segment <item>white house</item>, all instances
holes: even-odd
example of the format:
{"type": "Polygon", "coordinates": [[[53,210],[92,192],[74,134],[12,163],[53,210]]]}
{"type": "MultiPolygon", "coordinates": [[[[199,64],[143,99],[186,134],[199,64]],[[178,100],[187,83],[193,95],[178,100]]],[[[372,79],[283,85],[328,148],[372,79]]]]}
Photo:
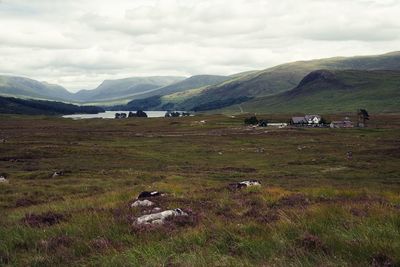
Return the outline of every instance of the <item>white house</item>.
{"type": "Polygon", "coordinates": [[[308,123],[309,124],[320,124],[321,120],[322,120],[321,116],[317,115],[307,115],[306,114],[305,119],[308,123]]]}
{"type": "Polygon", "coordinates": [[[303,117],[292,117],[292,124],[303,125],[317,125],[321,123],[322,119],[323,118],[319,115],[307,115],[303,117]]]}

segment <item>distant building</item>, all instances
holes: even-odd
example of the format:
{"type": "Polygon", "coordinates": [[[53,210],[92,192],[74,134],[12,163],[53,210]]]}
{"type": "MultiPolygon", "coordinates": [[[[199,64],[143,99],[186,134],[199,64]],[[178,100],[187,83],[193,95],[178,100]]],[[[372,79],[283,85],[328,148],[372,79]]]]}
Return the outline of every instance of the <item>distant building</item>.
{"type": "Polygon", "coordinates": [[[318,115],[307,115],[304,117],[308,124],[320,124],[322,119],[322,117],[318,115]]]}
{"type": "Polygon", "coordinates": [[[305,117],[292,117],[291,122],[293,124],[300,125],[307,124],[307,119],[306,121],[305,117]]]}
{"type": "Polygon", "coordinates": [[[332,121],[330,125],[331,128],[353,128],[354,126],[353,122],[351,121],[347,118],[345,120],[341,121],[332,121]]]}
{"type": "Polygon", "coordinates": [[[283,128],[288,126],[288,123],[268,123],[268,126],[275,127],[283,128]]]}
{"type": "Polygon", "coordinates": [[[292,117],[291,122],[292,124],[297,125],[319,125],[322,121],[322,117],[319,115],[307,115],[303,117],[292,117]]]}

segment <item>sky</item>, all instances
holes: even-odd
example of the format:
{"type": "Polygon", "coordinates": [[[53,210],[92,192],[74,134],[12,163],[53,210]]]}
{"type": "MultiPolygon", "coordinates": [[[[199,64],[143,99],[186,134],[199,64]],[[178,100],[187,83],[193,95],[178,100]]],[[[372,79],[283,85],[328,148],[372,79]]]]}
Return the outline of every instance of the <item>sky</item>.
{"type": "Polygon", "coordinates": [[[263,69],[291,61],[330,57],[379,54],[400,50],[400,0],[205,0],[31,0],[0,0],[0,74],[22,76],[61,85],[71,91],[96,88],[103,80],[139,76],[188,76],[200,74],[211,74],[226,75],[256,69],[263,69]]]}

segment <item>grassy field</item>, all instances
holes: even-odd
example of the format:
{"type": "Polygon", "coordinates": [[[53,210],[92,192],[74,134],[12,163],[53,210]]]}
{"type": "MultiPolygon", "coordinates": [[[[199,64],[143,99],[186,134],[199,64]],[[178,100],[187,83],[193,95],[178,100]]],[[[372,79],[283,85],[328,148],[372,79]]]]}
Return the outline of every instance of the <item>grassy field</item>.
{"type": "MultiPolygon", "coordinates": [[[[75,121],[60,118],[1,116],[0,123],[0,154],[0,173],[7,177],[8,183],[0,183],[0,266],[400,266],[400,116],[395,114],[372,116],[368,129],[277,129],[273,128],[251,129],[242,125],[243,119],[215,115],[170,119],[87,120],[75,121]],[[144,211],[132,208],[128,205],[142,190],[163,190],[169,195],[156,200],[161,208],[181,208],[191,213],[185,220],[171,220],[163,227],[134,227],[131,222],[144,211]],[[262,187],[233,191],[227,189],[228,183],[257,178],[262,182],[262,187]],[[65,175],[52,178],[52,173],[64,169],[65,175]],[[354,154],[351,160],[346,155],[350,150],[354,154]]],[[[286,121],[289,116],[263,116],[274,121],[286,121]]],[[[326,117],[334,120],[344,115],[326,117]]]]}

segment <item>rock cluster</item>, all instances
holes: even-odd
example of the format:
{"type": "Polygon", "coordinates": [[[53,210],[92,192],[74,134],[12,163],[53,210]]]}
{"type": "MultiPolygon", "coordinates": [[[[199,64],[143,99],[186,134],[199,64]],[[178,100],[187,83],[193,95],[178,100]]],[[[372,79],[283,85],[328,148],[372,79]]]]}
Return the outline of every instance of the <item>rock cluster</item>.
{"type": "MultiPolygon", "coordinates": [[[[172,217],[187,216],[189,215],[177,207],[177,209],[161,211],[163,210],[159,207],[156,207],[151,210],[147,210],[143,212],[145,214],[137,218],[134,224],[139,225],[162,225],[166,219],[172,217]]],[[[145,191],[140,193],[135,202],[130,205],[134,208],[139,207],[151,207],[155,205],[155,203],[145,198],[153,198],[165,196],[165,193],[157,191],[145,191]]]]}

